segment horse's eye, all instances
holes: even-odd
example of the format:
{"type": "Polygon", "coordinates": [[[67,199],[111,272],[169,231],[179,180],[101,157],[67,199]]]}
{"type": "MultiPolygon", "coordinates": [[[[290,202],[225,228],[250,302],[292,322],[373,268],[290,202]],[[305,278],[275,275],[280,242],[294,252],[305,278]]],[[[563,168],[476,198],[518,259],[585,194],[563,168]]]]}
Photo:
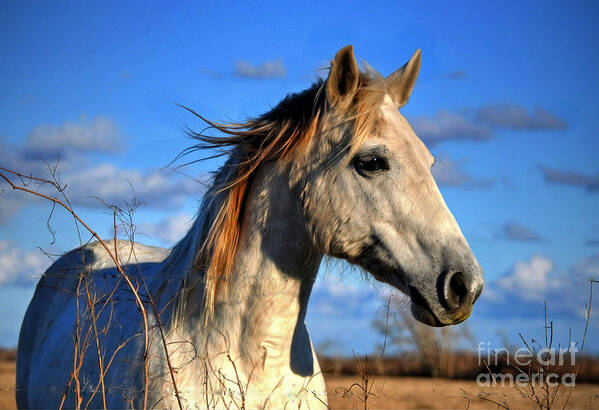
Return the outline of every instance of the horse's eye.
{"type": "Polygon", "coordinates": [[[356,170],[360,175],[365,176],[371,176],[381,171],[389,169],[388,164],[385,158],[379,156],[373,155],[369,155],[365,156],[359,156],[354,159],[354,166],[356,170]]]}

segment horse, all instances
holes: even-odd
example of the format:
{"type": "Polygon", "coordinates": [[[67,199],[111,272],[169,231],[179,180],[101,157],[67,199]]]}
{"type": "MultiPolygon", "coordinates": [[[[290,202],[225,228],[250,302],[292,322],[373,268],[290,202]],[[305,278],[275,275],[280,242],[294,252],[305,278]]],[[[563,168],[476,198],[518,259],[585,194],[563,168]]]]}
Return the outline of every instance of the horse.
{"type": "Polygon", "coordinates": [[[40,279],[21,327],[18,350],[16,398],[20,408],[77,407],[283,408],[288,405],[325,409],[327,401],[325,384],[305,322],[309,297],[323,257],[340,258],[370,273],[375,278],[408,296],[413,317],[430,326],[447,326],[465,321],[484,286],[482,270],[430,173],[434,158],[398,110],[407,103],[420,71],[421,53],[418,49],[406,64],[385,78],[368,66],[360,70],[351,45],[337,51],[326,77],[300,93],[290,94],[264,115],[239,123],[217,123],[201,117],[214,132],[191,133],[198,141],[190,150],[216,148],[227,157],[204,196],[198,215],[188,233],[169,251],[122,240],[89,243],[58,258],[40,279]],[[110,258],[109,249],[119,258],[110,258]]]}

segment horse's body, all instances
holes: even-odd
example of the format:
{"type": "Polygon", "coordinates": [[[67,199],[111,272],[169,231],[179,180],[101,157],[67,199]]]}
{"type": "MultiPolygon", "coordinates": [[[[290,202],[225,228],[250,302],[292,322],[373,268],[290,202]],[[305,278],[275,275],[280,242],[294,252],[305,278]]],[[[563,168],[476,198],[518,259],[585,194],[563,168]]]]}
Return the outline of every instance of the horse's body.
{"type": "Polygon", "coordinates": [[[231,157],[216,176],[191,231],[170,251],[120,241],[118,254],[147,311],[149,342],[146,355],[145,328],[132,291],[128,288],[103,247],[97,242],[63,256],[42,276],[23,323],[19,343],[17,378],[17,402],[20,407],[58,407],[64,398],[64,406],[119,407],[209,407],[282,408],[287,405],[320,408],[326,403],[325,386],[304,321],[310,292],[323,255],[341,257],[370,271],[376,279],[389,283],[411,297],[414,317],[436,327],[460,322],[468,316],[482,288],[482,272],[430,175],[432,157],[396,109],[406,103],[419,71],[420,53],[387,79],[359,72],[350,46],[338,52],[327,81],[284,100],[279,106],[255,121],[233,126],[212,125],[231,136],[226,138],[196,136],[210,146],[230,147],[231,157]],[[100,384],[100,367],[105,375],[100,384]]]}

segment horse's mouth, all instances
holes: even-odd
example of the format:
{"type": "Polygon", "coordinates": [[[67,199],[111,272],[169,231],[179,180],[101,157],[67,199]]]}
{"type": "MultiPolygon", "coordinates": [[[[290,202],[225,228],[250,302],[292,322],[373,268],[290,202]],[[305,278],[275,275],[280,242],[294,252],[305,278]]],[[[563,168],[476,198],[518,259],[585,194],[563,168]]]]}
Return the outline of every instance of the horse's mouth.
{"type": "Polygon", "coordinates": [[[472,314],[472,305],[467,305],[452,315],[452,317],[442,321],[436,313],[433,310],[428,302],[421,293],[414,286],[409,286],[409,290],[411,302],[411,312],[415,319],[427,325],[435,327],[442,327],[450,325],[455,325],[463,322],[472,314]]]}
{"type": "Polygon", "coordinates": [[[447,325],[440,321],[429,305],[427,301],[417,289],[412,286],[409,286],[409,291],[411,302],[411,312],[415,319],[427,325],[437,327],[442,327],[447,325]]]}
{"type": "Polygon", "coordinates": [[[427,300],[418,289],[413,286],[409,285],[404,275],[393,270],[388,270],[386,275],[378,275],[373,272],[373,276],[378,280],[386,283],[401,291],[410,297],[411,303],[411,308],[412,316],[418,321],[424,324],[434,327],[442,327],[457,324],[462,322],[470,316],[471,310],[458,315],[454,318],[452,318],[447,321],[443,320],[436,314],[427,300]]]}

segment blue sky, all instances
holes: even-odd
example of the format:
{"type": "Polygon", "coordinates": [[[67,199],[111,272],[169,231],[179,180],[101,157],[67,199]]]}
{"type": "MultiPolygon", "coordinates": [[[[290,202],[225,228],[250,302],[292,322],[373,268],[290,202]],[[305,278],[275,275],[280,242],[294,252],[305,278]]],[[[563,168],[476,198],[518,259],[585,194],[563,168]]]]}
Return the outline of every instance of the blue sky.
{"type": "MultiPolygon", "coordinates": [[[[72,4],[11,2],[0,5],[0,165],[44,175],[43,159],[61,158],[61,175],[80,214],[105,236],[110,234],[111,218],[92,196],[100,192],[109,203],[131,198],[127,180],[131,180],[142,203],[135,220],[146,243],[169,247],[184,230],[198,206],[204,188],[189,177],[203,176],[219,164],[214,159],[182,169],[184,176],[165,167],[180,151],[191,144],[179,127],[200,128],[200,123],[173,103],[185,104],[213,120],[242,119],[265,112],[289,92],[302,90],[319,76],[339,47],[353,43],[356,55],[386,75],[404,63],[418,47],[422,49],[422,71],[409,104],[402,111],[438,159],[435,174],[447,202],[486,272],[487,288],[469,323],[479,340],[498,342],[500,333],[516,339],[518,331],[542,331],[543,302],[546,298],[562,334],[581,327],[588,277],[599,278],[599,148],[595,120],[599,105],[599,51],[597,47],[599,8],[594,2],[559,3],[555,2],[425,2],[342,2],[315,5],[266,3],[242,5],[222,2],[195,4],[78,2],[72,4]]],[[[49,205],[8,191],[0,197],[0,346],[15,346],[20,322],[40,271],[50,262],[37,247],[59,254],[77,245],[71,218],[58,211],[53,216],[56,244],[46,228],[49,205]]],[[[335,267],[318,281],[309,310],[308,324],[316,344],[337,334],[344,349],[368,352],[381,338],[369,326],[386,290],[351,273],[339,276],[335,267]]],[[[593,322],[591,348],[599,350],[599,331],[593,322]]]]}

